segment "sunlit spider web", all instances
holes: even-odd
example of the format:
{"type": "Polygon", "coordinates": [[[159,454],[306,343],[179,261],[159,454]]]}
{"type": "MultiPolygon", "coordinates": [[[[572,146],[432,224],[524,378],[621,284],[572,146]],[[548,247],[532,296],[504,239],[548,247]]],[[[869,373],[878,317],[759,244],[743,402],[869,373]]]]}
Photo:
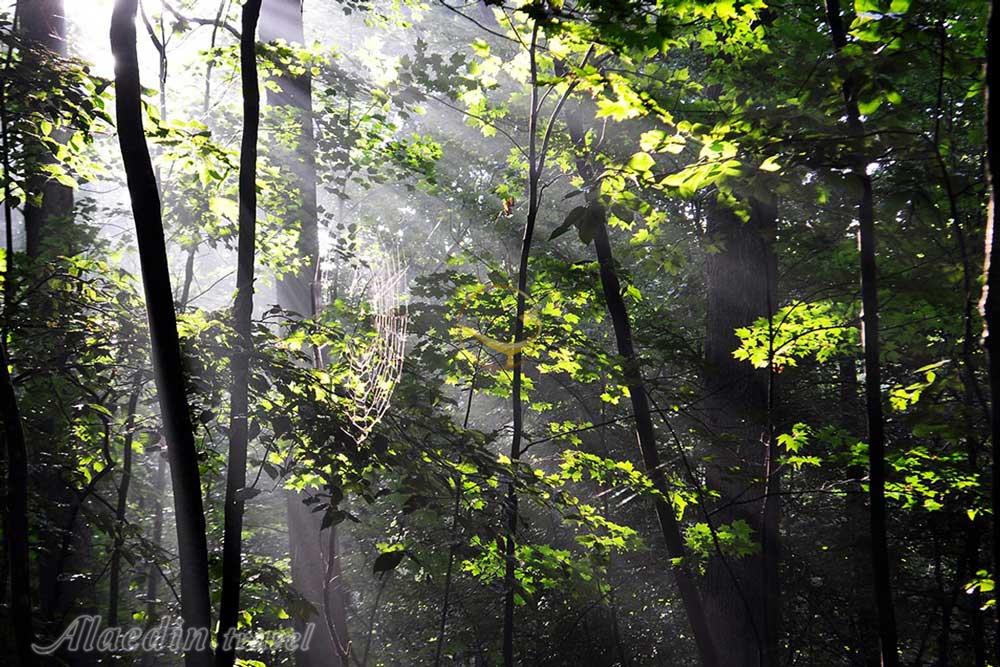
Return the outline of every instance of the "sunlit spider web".
{"type": "Polygon", "coordinates": [[[405,302],[407,270],[400,257],[398,250],[394,250],[372,268],[369,275],[356,274],[352,290],[371,308],[373,331],[371,336],[357,339],[344,353],[350,372],[347,388],[348,396],[346,411],[350,424],[349,435],[359,445],[365,441],[387,412],[393,392],[401,376],[405,354],[408,328],[408,310],[405,302]]]}

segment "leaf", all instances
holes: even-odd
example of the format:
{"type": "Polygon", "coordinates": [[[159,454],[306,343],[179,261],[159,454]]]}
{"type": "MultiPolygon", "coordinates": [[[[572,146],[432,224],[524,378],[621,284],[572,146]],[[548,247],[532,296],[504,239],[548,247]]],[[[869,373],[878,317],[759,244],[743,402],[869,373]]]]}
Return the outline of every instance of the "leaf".
{"type": "Polygon", "coordinates": [[[324,516],[321,523],[321,531],[330,527],[338,525],[344,521],[347,517],[347,513],[342,510],[335,509],[331,506],[327,511],[324,516]]]}
{"type": "Polygon", "coordinates": [[[239,211],[238,202],[232,199],[223,197],[212,197],[209,203],[210,209],[213,213],[221,218],[229,220],[237,220],[239,211]]]}
{"type": "Polygon", "coordinates": [[[255,497],[261,493],[261,489],[252,487],[246,487],[237,490],[234,495],[235,500],[238,502],[244,502],[255,497]]]}
{"type": "Polygon", "coordinates": [[[405,556],[405,552],[401,550],[382,552],[375,560],[373,567],[373,574],[380,574],[393,570],[401,563],[405,556]]]}
{"type": "Polygon", "coordinates": [[[586,214],[582,220],[577,224],[578,236],[583,243],[588,244],[594,239],[599,228],[599,225],[603,224],[603,220],[601,215],[596,209],[588,209],[586,214]]]}
{"type": "Polygon", "coordinates": [[[869,116],[877,110],[881,105],[884,98],[880,95],[870,100],[861,100],[858,105],[860,113],[865,116],[869,116]]]}
{"type": "Polygon", "coordinates": [[[759,169],[766,172],[772,172],[777,171],[781,169],[780,165],[778,165],[776,160],[776,156],[771,156],[766,159],[759,165],[759,169]]]}
{"type": "Polygon", "coordinates": [[[587,214],[588,210],[587,206],[577,206],[571,210],[564,220],[562,224],[557,227],[550,235],[549,240],[553,240],[566,233],[571,228],[579,224],[580,220],[584,218],[587,214]]]}
{"type": "Polygon", "coordinates": [[[632,170],[640,172],[648,172],[655,164],[655,160],[648,153],[642,152],[637,152],[629,159],[628,166],[632,170]]]}
{"type": "Polygon", "coordinates": [[[95,403],[91,403],[87,405],[91,409],[99,413],[108,417],[113,417],[112,412],[106,407],[102,405],[95,403]]]}

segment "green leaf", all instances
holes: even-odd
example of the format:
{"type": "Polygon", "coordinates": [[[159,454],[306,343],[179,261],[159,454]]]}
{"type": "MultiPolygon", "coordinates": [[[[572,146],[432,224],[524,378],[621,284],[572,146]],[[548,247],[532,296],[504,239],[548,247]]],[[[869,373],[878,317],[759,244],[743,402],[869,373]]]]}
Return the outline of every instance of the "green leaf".
{"type": "Polygon", "coordinates": [[[655,165],[655,160],[648,153],[642,152],[636,152],[630,159],[627,166],[634,171],[647,172],[655,165]]]}
{"type": "Polygon", "coordinates": [[[777,160],[776,156],[771,156],[766,159],[759,165],[759,169],[766,172],[772,172],[777,171],[781,169],[780,165],[777,164],[777,160]]]}
{"type": "Polygon", "coordinates": [[[880,94],[872,99],[868,100],[861,100],[858,105],[860,113],[863,115],[868,116],[875,112],[881,105],[884,99],[880,94]]]}

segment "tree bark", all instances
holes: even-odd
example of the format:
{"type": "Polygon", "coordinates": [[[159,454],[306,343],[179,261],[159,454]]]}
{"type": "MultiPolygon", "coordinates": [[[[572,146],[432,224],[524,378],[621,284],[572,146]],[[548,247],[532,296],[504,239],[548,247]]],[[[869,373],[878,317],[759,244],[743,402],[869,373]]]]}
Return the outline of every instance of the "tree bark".
{"type": "MultiPolygon", "coordinates": [[[[847,468],[847,477],[851,480],[845,500],[844,545],[849,551],[850,570],[855,582],[854,598],[858,603],[853,615],[856,631],[853,636],[852,663],[858,667],[879,667],[880,660],[877,631],[877,612],[874,603],[872,583],[870,531],[858,530],[867,520],[869,513],[861,481],[864,475],[863,466],[853,465],[847,468]]],[[[858,437],[861,428],[858,415],[863,415],[856,386],[857,380],[854,357],[839,359],[838,364],[838,397],[841,410],[840,427],[853,437],[858,437]]]]}
{"type": "MultiPolygon", "coordinates": [[[[604,208],[599,204],[591,203],[592,210],[599,211],[600,219],[595,231],[594,242],[599,264],[602,289],[615,334],[618,353],[621,358],[634,416],[637,442],[645,469],[655,488],[665,498],[670,498],[670,490],[656,446],[656,439],[647,394],[638,359],[634,349],[630,322],[615,264],[608,234],[604,208]]],[[[682,561],[672,569],[696,642],[701,664],[707,666],[720,665],[721,653],[712,638],[705,608],[687,564],[682,561]]],[[[686,554],[680,529],[671,503],[659,498],[654,506],[670,559],[684,559],[686,554]]]]}
{"type": "Polygon", "coordinates": [[[216,662],[219,667],[230,667],[235,662],[235,650],[232,638],[227,641],[227,634],[235,630],[239,611],[244,500],[240,494],[245,492],[248,430],[250,359],[253,351],[252,322],[256,224],[256,169],[260,106],[256,54],[256,29],[261,7],[261,0],[250,0],[243,6],[240,50],[244,124],[242,138],[239,179],[239,199],[237,289],[233,311],[234,329],[238,339],[231,359],[232,383],[229,435],[229,447],[224,512],[224,536],[222,586],[216,662]]]}
{"type": "Polygon", "coordinates": [[[719,494],[721,504],[713,516],[719,524],[745,521],[761,547],[758,553],[734,559],[718,552],[709,558],[704,585],[706,612],[718,646],[721,665],[770,665],[776,661],[777,635],[776,603],[778,599],[776,575],[777,553],[776,478],[774,474],[770,406],[771,377],[768,370],[756,369],[732,356],[739,343],[734,330],[770,316],[774,291],[775,261],[771,246],[777,212],[773,203],[751,199],[749,221],[743,222],[732,209],[715,202],[708,204],[706,235],[722,247],[706,257],[707,311],[705,346],[705,420],[712,442],[706,485],[719,494]]]}
{"type": "MultiPolygon", "coordinates": [[[[518,499],[516,485],[516,467],[520,459],[523,432],[522,371],[522,355],[518,351],[512,359],[512,421],[513,429],[510,453],[512,472],[507,484],[507,492],[504,506],[505,528],[504,550],[505,562],[502,653],[504,667],[513,667],[515,661],[514,650],[514,627],[516,548],[515,540],[518,517],[518,499]]],[[[516,310],[513,325],[513,338],[515,345],[524,341],[528,290],[528,276],[530,253],[539,206],[540,193],[539,189],[540,167],[537,147],[538,95],[536,54],[539,26],[535,21],[529,46],[530,76],[530,102],[528,122],[528,161],[529,169],[527,189],[528,206],[519,259],[517,283],[516,310]]]]}
{"type": "MultiPolygon", "coordinates": [[[[163,504],[162,500],[165,484],[165,465],[163,453],[158,448],[155,452],[156,466],[153,481],[153,522],[151,540],[154,551],[158,552],[162,543],[163,523],[163,504]]],[[[157,609],[160,579],[160,573],[156,564],[151,562],[147,571],[146,588],[146,614],[145,625],[146,629],[152,628],[158,619],[157,609]]],[[[152,667],[156,658],[156,654],[152,652],[145,652],[140,663],[142,667],[152,667]]]]}
{"type": "MultiPolygon", "coordinates": [[[[159,193],[143,129],[140,82],[135,23],[137,0],[116,0],[112,17],[110,36],[115,65],[116,115],[119,139],[135,223],[152,346],[152,358],[172,478],[181,578],[182,615],[186,629],[207,635],[211,630],[207,547],[198,458],[187,401],[162,223],[159,193]]],[[[187,667],[207,667],[212,661],[210,642],[206,641],[184,654],[187,667]]]]}
{"type": "Polygon", "coordinates": [[[8,368],[9,361],[7,353],[6,341],[0,339],[0,405],[3,422],[7,461],[7,500],[5,533],[11,592],[10,608],[17,653],[22,667],[34,665],[37,661],[31,647],[34,637],[32,615],[27,494],[28,464],[25,437],[15,390],[8,368]]]}
{"type": "Polygon", "coordinates": [[[111,561],[109,569],[109,600],[108,625],[112,627],[119,625],[118,610],[120,595],[120,568],[126,521],[127,503],[132,474],[132,447],[134,436],[135,415],[141,388],[141,384],[137,381],[128,403],[122,458],[122,475],[118,490],[116,510],[115,530],[111,561]]]}
{"type": "MultiPolygon", "coordinates": [[[[864,353],[866,418],[869,453],[869,502],[873,583],[878,619],[881,660],[884,667],[895,667],[899,664],[896,620],[893,606],[888,544],[885,487],[886,476],[884,418],[882,405],[876,248],[873,191],[872,179],[867,172],[867,161],[859,145],[850,170],[861,186],[862,194],[858,206],[862,312],[862,341],[864,353]]],[[[849,131],[855,142],[861,143],[864,134],[864,126],[858,106],[858,86],[841,64],[842,89],[849,131]]],[[[847,44],[847,36],[842,19],[839,0],[826,0],[826,13],[836,58],[847,44]]]]}
{"type": "MultiPolygon", "coordinates": [[[[289,206],[288,221],[298,229],[297,254],[302,263],[299,268],[277,279],[277,299],[282,308],[306,317],[318,312],[321,300],[318,276],[319,258],[315,140],[312,113],[312,81],[308,72],[300,75],[283,72],[274,77],[278,90],[267,90],[267,104],[287,114],[295,125],[298,142],[296,149],[283,153],[280,147],[271,148],[290,172],[292,188],[300,195],[298,203],[289,206]]],[[[308,651],[296,651],[296,666],[301,667],[346,667],[345,650],[350,646],[346,618],[346,589],[341,576],[330,600],[324,599],[326,573],[321,525],[322,513],[312,513],[304,501],[308,495],[288,492],[287,505],[292,580],[295,590],[316,608],[318,615],[305,620],[316,624],[316,639],[308,651]],[[336,638],[330,633],[331,622],[336,630],[336,638]],[[326,609],[331,609],[332,618],[326,619],[326,609]]],[[[263,0],[260,26],[260,40],[266,43],[281,39],[293,44],[303,44],[305,40],[301,0],[263,0]]],[[[331,526],[325,543],[336,546],[338,538],[337,526],[331,526]]],[[[339,561],[339,550],[330,548],[329,558],[339,561]]],[[[302,620],[296,619],[297,629],[302,630],[302,620]]],[[[335,570],[340,571],[339,562],[334,562],[335,570]]]]}
{"type": "MultiPolygon", "coordinates": [[[[620,357],[634,415],[637,444],[645,469],[655,488],[665,498],[670,498],[670,490],[659,455],[649,402],[639,360],[634,347],[630,318],[624,300],[607,229],[606,210],[596,198],[597,186],[593,168],[581,152],[576,159],[577,172],[594,194],[588,196],[588,214],[595,218],[594,242],[599,268],[602,290],[615,334],[617,350],[620,357]]],[[[670,560],[680,559],[672,570],[694,637],[700,662],[704,667],[714,667],[720,664],[720,652],[712,635],[704,604],[688,565],[681,531],[672,506],[666,500],[658,499],[655,504],[656,515],[670,560]]],[[[571,140],[579,152],[586,151],[586,143],[581,121],[572,114],[567,121],[571,140]]]]}
{"type": "MultiPolygon", "coordinates": [[[[74,201],[72,189],[40,173],[30,179],[29,190],[41,193],[41,201],[37,206],[27,201],[24,210],[26,252],[29,257],[38,258],[66,252],[66,248],[49,248],[49,240],[59,225],[67,225],[72,221],[74,201]]],[[[59,56],[67,56],[66,25],[63,0],[19,0],[18,9],[23,36],[38,49],[30,49],[26,56],[28,60],[38,57],[38,50],[45,49],[59,56]]],[[[43,160],[51,161],[51,157],[44,157],[49,152],[43,147],[38,151],[43,160]]]]}
{"type": "MultiPolygon", "coordinates": [[[[996,147],[1000,139],[997,135],[996,92],[998,86],[996,65],[991,66],[991,57],[996,56],[999,16],[995,0],[991,0],[987,30],[985,101],[986,111],[987,156],[986,169],[989,197],[985,243],[984,287],[980,307],[984,322],[983,343],[988,355],[988,367],[992,401],[991,420],[991,431],[993,479],[991,493],[991,504],[993,512],[993,533],[992,537],[993,577],[997,580],[1000,567],[1000,533],[997,529],[997,519],[1000,515],[1000,483],[997,472],[1000,468],[1000,409],[1000,333],[1000,307],[997,302],[1000,291],[1000,261],[995,261],[991,253],[1000,243],[1000,231],[997,226],[996,215],[997,162],[996,147]]],[[[994,605],[995,660],[1000,661],[1000,605],[994,605]]]]}

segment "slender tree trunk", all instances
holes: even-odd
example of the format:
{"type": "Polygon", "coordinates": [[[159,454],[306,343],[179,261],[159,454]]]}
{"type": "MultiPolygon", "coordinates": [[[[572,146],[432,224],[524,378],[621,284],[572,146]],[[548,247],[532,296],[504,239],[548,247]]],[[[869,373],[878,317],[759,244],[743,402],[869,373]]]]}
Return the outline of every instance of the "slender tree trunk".
{"type": "MultiPolygon", "coordinates": [[[[14,256],[13,243],[13,228],[11,194],[11,178],[5,178],[3,188],[4,240],[5,262],[3,271],[0,275],[3,279],[3,308],[0,312],[0,346],[6,345],[10,326],[14,296],[14,285],[12,279],[12,272],[14,256]]],[[[4,79],[0,84],[0,149],[0,161],[5,175],[10,173],[11,155],[11,140],[8,129],[7,85],[4,79]]],[[[7,514],[7,502],[0,503],[0,523],[3,529],[2,553],[0,553],[0,564],[3,568],[0,572],[0,605],[6,606],[7,585],[10,565],[7,514]]],[[[9,51],[4,61],[2,73],[5,80],[12,61],[12,52],[9,51]]],[[[6,445],[0,448],[0,462],[6,470],[6,445]]],[[[8,498],[5,478],[4,486],[0,491],[0,498],[8,498]]],[[[18,18],[16,12],[12,22],[16,25],[18,18]]]]}
{"type": "MultiPolygon", "coordinates": [[[[463,477],[460,473],[454,478],[456,487],[451,526],[451,540],[445,578],[441,614],[435,650],[434,667],[440,667],[446,634],[447,621],[450,607],[453,569],[458,543],[455,539],[459,526],[463,485],[463,477]]],[[[477,376],[478,371],[474,370],[471,377],[462,429],[468,429],[477,376]]],[[[477,354],[477,364],[480,356],[477,354]]]]}
{"type": "MultiPolygon", "coordinates": [[[[608,235],[604,208],[593,202],[590,210],[599,212],[600,220],[595,231],[594,242],[599,264],[602,288],[613,327],[634,414],[637,441],[646,471],[656,490],[666,498],[670,498],[670,489],[659,457],[649,403],[638,359],[633,346],[631,327],[608,235]]],[[[712,637],[703,603],[687,565],[682,562],[673,568],[674,577],[693,631],[701,664],[707,666],[720,664],[718,651],[712,637]]],[[[684,559],[686,552],[674,509],[667,500],[659,499],[656,503],[656,513],[670,559],[684,559]]]]}
{"type": "Polygon", "coordinates": [[[225,498],[223,564],[222,587],[216,662],[219,667],[230,667],[235,662],[235,650],[232,638],[227,639],[227,634],[235,630],[239,611],[244,500],[240,494],[245,492],[248,428],[250,360],[253,349],[252,327],[253,293],[256,229],[256,168],[260,105],[256,57],[256,31],[262,0],[250,0],[243,6],[240,50],[244,124],[242,138],[239,179],[239,216],[237,278],[237,289],[233,311],[234,329],[238,338],[231,361],[232,383],[228,465],[225,498]]]}
{"type": "MultiPolygon", "coordinates": [[[[13,305],[12,300],[13,295],[11,269],[13,258],[11,197],[9,176],[10,168],[10,139],[8,131],[5,81],[0,83],[0,136],[3,140],[2,155],[5,177],[3,206],[5,230],[5,261],[3,271],[0,275],[4,281],[4,306],[0,323],[0,417],[3,423],[3,441],[7,472],[3,518],[3,541],[6,570],[4,584],[9,579],[11,596],[9,606],[14,643],[20,664],[25,667],[36,664],[35,654],[31,650],[34,634],[31,593],[28,512],[28,456],[24,430],[15,388],[9,371],[8,338],[13,305]]],[[[11,64],[8,57],[4,70],[11,64]]]]}
{"type": "MultiPolygon", "coordinates": [[[[869,455],[869,501],[873,583],[878,620],[881,659],[884,667],[895,667],[899,664],[895,615],[893,606],[889,557],[885,487],[886,476],[884,419],[881,390],[881,378],[875,225],[872,179],[867,172],[867,159],[860,152],[851,168],[862,189],[862,195],[858,205],[861,287],[863,316],[862,335],[864,354],[866,414],[869,455]]],[[[858,87],[845,67],[841,66],[845,107],[850,132],[855,141],[861,143],[864,133],[864,127],[858,105],[858,87]]],[[[826,0],[826,13],[835,52],[838,59],[847,42],[839,0],[826,0]]]]}
{"type": "MultiPolygon", "coordinates": [[[[154,496],[153,511],[153,522],[151,540],[154,551],[158,553],[162,543],[163,521],[163,506],[162,499],[165,488],[165,462],[163,453],[157,450],[156,457],[156,466],[153,481],[153,492],[154,496]]],[[[146,618],[145,625],[147,629],[152,628],[158,619],[158,614],[157,610],[160,580],[160,573],[155,563],[150,563],[147,573],[146,586],[146,618]]],[[[142,667],[152,667],[156,658],[156,654],[152,652],[144,652],[141,662],[142,667]]]]}
{"type": "MultiPolygon", "coordinates": [[[[513,430],[510,454],[512,469],[511,477],[508,482],[504,509],[506,528],[504,544],[505,559],[503,626],[503,660],[505,667],[513,667],[515,661],[514,650],[514,628],[516,545],[515,539],[518,519],[518,500],[516,486],[516,468],[520,459],[523,432],[522,369],[522,356],[519,351],[513,358],[512,379],[512,416],[513,430]]],[[[519,259],[515,317],[513,327],[515,345],[525,340],[525,318],[527,306],[530,251],[539,207],[539,157],[537,147],[538,93],[536,52],[539,27],[535,22],[529,47],[531,93],[528,123],[528,206],[519,259]]]]}
{"type": "Polygon", "coordinates": [[[11,592],[10,608],[12,627],[20,664],[25,667],[37,663],[31,648],[34,637],[32,615],[27,494],[28,465],[26,442],[14,386],[8,370],[9,359],[7,353],[6,341],[0,340],[0,409],[3,420],[7,462],[7,499],[5,535],[7,546],[11,592]]]}
{"type": "MultiPolygon", "coordinates": [[[[598,259],[602,290],[613,328],[634,415],[637,444],[647,473],[657,491],[665,498],[670,498],[670,490],[659,455],[649,402],[638,357],[634,347],[630,318],[624,300],[607,229],[606,210],[596,198],[598,189],[592,167],[582,154],[577,157],[577,172],[595,195],[588,197],[588,215],[593,217],[595,251],[598,259]]],[[[709,625],[705,607],[685,558],[686,554],[679,525],[672,506],[666,500],[658,499],[655,504],[655,511],[670,560],[679,559],[672,570],[694,637],[700,662],[705,667],[713,667],[720,664],[719,653],[709,625]]],[[[582,126],[578,118],[571,115],[567,121],[571,140],[580,152],[586,149],[586,143],[582,126]]]]}
{"type": "Polygon", "coordinates": [[[122,465],[122,475],[118,490],[114,539],[109,574],[109,600],[108,625],[112,627],[119,625],[118,610],[120,595],[120,568],[122,552],[124,541],[124,530],[126,522],[127,503],[132,474],[132,447],[134,435],[135,414],[142,385],[137,381],[128,403],[123,446],[122,465]]]}
{"type": "Polygon", "coordinates": [[[173,489],[181,576],[182,611],[185,627],[204,634],[205,640],[184,654],[187,667],[207,667],[212,661],[210,642],[211,618],[206,532],[197,455],[186,395],[161,215],[159,193],[144,134],[135,22],[138,0],[117,0],[113,11],[110,36],[115,65],[116,112],[119,139],[135,223],[152,346],[152,356],[161,414],[168,451],[173,489]]]}
{"type": "MultiPolygon", "coordinates": [[[[1000,294],[1000,260],[994,261],[992,250],[1000,245],[1000,232],[996,220],[998,168],[996,150],[997,143],[1000,139],[997,135],[996,91],[1000,86],[997,80],[997,68],[989,63],[996,54],[1000,17],[995,0],[991,0],[987,32],[986,83],[985,87],[987,148],[987,175],[989,194],[985,248],[984,287],[980,306],[984,321],[983,343],[988,355],[988,366],[992,401],[991,420],[992,463],[993,473],[991,504],[993,512],[993,533],[992,537],[993,577],[997,580],[1000,569],[1000,532],[997,528],[997,522],[1000,515],[1000,480],[997,473],[1000,469],[1000,391],[1000,333],[1000,306],[997,302],[1000,294]]],[[[1000,605],[994,605],[994,649],[996,661],[1000,661],[1000,605]]]]}
{"type": "MultiPolygon", "coordinates": [[[[853,465],[846,470],[850,481],[845,500],[844,543],[849,552],[850,571],[855,583],[853,596],[856,601],[853,625],[857,628],[852,638],[852,665],[859,667],[879,667],[880,663],[877,630],[877,615],[872,588],[870,532],[857,529],[866,522],[869,514],[862,484],[865,469],[861,466],[853,465]]],[[[843,358],[838,361],[838,397],[841,410],[839,428],[856,438],[860,430],[859,415],[863,414],[856,386],[857,376],[853,358],[843,358]]]]}
{"type": "MultiPolygon", "coordinates": [[[[299,202],[289,206],[288,222],[298,228],[297,253],[302,263],[299,269],[277,279],[277,299],[282,308],[307,317],[318,312],[321,298],[318,277],[319,257],[316,160],[311,96],[312,82],[308,72],[300,75],[283,72],[274,77],[278,90],[267,90],[267,104],[279,110],[294,123],[299,145],[287,152],[279,147],[272,148],[280,158],[280,163],[289,170],[293,189],[299,194],[299,202]]],[[[297,667],[336,667],[347,663],[341,658],[350,643],[346,623],[346,586],[341,576],[331,601],[324,599],[326,572],[321,533],[321,513],[310,513],[303,501],[309,496],[289,492],[287,503],[292,580],[294,588],[315,607],[320,615],[306,620],[316,623],[316,640],[308,651],[296,652],[297,667]],[[337,637],[330,632],[328,620],[333,622],[337,637]],[[326,609],[331,609],[333,618],[325,619],[326,609]]],[[[269,42],[281,39],[294,44],[305,43],[301,0],[264,0],[260,25],[260,41],[269,42]]],[[[326,544],[337,544],[338,528],[332,525],[326,538],[326,544]]],[[[339,560],[339,552],[335,550],[327,557],[339,560]]]]}

